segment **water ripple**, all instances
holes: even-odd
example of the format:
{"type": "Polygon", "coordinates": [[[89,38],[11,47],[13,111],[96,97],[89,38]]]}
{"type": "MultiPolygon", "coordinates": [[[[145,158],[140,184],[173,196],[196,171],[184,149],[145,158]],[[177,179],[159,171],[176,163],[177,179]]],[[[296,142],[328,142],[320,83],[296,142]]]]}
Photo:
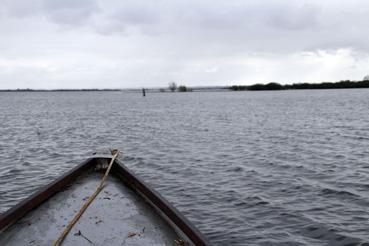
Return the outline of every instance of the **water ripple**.
{"type": "Polygon", "coordinates": [[[122,161],[141,176],[189,218],[216,245],[369,245],[369,137],[368,90],[309,90],[301,91],[226,93],[166,93],[148,94],[145,99],[139,95],[119,92],[51,93],[1,93],[0,102],[0,214],[37,189],[77,164],[96,151],[117,148],[123,150],[122,161]]]}

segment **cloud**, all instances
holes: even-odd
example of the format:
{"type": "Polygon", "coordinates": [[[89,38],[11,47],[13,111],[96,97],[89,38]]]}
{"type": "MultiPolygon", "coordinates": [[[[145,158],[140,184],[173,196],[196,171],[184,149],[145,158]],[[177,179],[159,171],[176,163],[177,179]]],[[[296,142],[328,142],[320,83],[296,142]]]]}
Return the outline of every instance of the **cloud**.
{"type": "Polygon", "coordinates": [[[92,0],[35,0],[31,1],[23,0],[3,0],[0,7],[2,13],[8,17],[12,18],[23,18],[39,17],[40,19],[45,18],[49,21],[57,24],[64,25],[79,25],[87,21],[93,14],[98,12],[99,10],[98,6],[96,1],[92,0]]]}
{"type": "Polygon", "coordinates": [[[273,8],[268,18],[268,24],[273,27],[275,27],[279,29],[283,29],[295,31],[299,31],[307,29],[314,29],[315,27],[319,27],[319,18],[322,10],[318,5],[314,4],[301,4],[303,5],[291,6],[278,6],[273,8]]]}
{"type": "Polygon", "coordinates": [[[39,13],[40,7],[42,2],[39,0],[32,1],[16,0],[4,0],[1,2],[0,9],[3,16],[21,18],[25,18],[39,13]]]}
{"type": "Polygon", "coordinates": [[[101,87],[109,86],[120,87],[166,85],[168,81],[177,80],[193,85],[233,83],[313,81],[349,79],[360,79],[369,72],[369,48],[367,26],[369,19],[369,2],[354,0],[338,4],[332,0],[321,1],[313,0],[294,1],[256,0],[245,1],[241,0],[222,1],[218,0],[186,1],[104,0],[0,0],[0,87],[12,86],[11,80],[35,86],[83,86],[99,86],[99,82],[104,81],[101,87]]]}
{"type": "Polygon", "coordinates": [[[65,25],[78,25],[85,24],[89,19],[92,15],[99,12],[99,8],[97,4],[94,0],[56,0],[50,1],[44,0],[43,5],[43,9],[42,10],[45,16],[53,22],[58,24],[65,25]]]}

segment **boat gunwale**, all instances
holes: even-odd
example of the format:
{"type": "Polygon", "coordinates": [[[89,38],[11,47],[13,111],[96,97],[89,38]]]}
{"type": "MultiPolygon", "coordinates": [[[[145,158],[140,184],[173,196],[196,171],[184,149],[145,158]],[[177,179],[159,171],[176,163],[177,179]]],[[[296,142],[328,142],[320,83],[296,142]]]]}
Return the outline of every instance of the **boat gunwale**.
{"type": "Polygon", "coordinates": [[[94,158],[89,158],[84,161],[75,167],[60,176],[55,180],[43,186],[37,190],[32,194],[5,212],[0,215],[0,233],[3,232],[6,228],[14,223],[31,211],[36,208],[50,198],[56,193],[61,191],[72,182],[85,171],[87,170],[94,164],[95,160],[94,158]]]}
{"type": "MultiPolygon", "coordinates": [[[[166,220],[174,229],[178,229],[195,245],[204,246],[211,245],[199,230],[185,217],[154,189],[150,186],[118,160],[115,160],[115,164],[119,165],[113,165],[111,173],[120,179],[129,187],[135,191],[145,200],[158,211],[159,216],[166,220]]],[[[92,157],[87,159],[75,167],[60,176],[55,180],[48,184],[40,188],[34,193],[0,215],[0,234],[10,226],[16,222],[28,213],[44,203],[47,200],[57,193],[61,191],[74,182],[76,178],[95,166],[102,160],[109,160],[109,157],[92,157]]]]}
{"type": "Polygon", "coordinates": [[[114,161],[119,165],[113,165],[112,169],[114,174],[116,175],[130,187],[137,191],[142,196],[153,206],[161,212],[187,237],[191,240],[194,245],[199,246],[209,246],[211,245],[202,233],[180,212],[154,189],[140,178],[137,174],[135,174],[131,171],[123,164],[118,160],[114,161]]]}

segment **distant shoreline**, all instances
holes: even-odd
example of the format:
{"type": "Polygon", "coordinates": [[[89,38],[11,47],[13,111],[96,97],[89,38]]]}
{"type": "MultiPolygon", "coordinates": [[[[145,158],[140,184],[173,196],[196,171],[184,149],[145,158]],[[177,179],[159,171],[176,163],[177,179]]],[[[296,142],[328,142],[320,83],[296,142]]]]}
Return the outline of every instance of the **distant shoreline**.
{"type": "Polygon", "coordinates": [[[304,90],[308,89],[312,90],[317,89],[352,89],[365,88],[369,88],[369,80],[357,81],[343,80],[345,81],[333,82],[311,83],[298,83],[282,85],[278,83],[273,82],[266,84],[256,84],[248,86],[238,85],[234,85],[230,87],[230,90],[235,91],[254,91],[277,90],[304,90]]]}
{"type": "Polygon", "coordinates": [[[122,89],[0,89],[0,92],[91,92],[108,91],[122,91],[122,89]]]}
{"type": "MultiPolygon", "coordinates": [[[[175,92],[210,92],[219,91],[217,92],[226,91],[260,91],[283,90],[304,90],[327,89],[356,89],[369,88],[369,80],[357,81],[343,80],[345,81],[333,82],[311,83],[301,83],[287,84],[283,85],[276,82],[273,82],[265,84],[241,85],[223,86],[207,86],[189,87],[186,91],[182,91],[178,90],[175,92]]],[[[142,88],[130,89],[30,89],[0,89],[0,92],[112,92],[116,91],[127,92],[142,92],[142,88]]],[[[170,89],[161,87],[155,88],[145,88],[146,92],[157,93],[171,93],[170,89]]]]}

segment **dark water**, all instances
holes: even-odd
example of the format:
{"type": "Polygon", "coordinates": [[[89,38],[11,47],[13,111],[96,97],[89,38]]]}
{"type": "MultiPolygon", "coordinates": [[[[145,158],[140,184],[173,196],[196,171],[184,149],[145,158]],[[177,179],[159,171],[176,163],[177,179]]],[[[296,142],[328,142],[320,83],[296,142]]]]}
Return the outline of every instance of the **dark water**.
{"type": "Polygon", "coordinates": [[[157,189],[207,235],[215,245],[369,245],[369,90],[335,90],[256,92],[177,93],[148,94],[145,99],[138,94],[109,92],[0,93],[0,212],[3,212],[39,187],[81,161],[95,151],[115,147],[124,151],[123,162],[142,176],[157,189]]]}

